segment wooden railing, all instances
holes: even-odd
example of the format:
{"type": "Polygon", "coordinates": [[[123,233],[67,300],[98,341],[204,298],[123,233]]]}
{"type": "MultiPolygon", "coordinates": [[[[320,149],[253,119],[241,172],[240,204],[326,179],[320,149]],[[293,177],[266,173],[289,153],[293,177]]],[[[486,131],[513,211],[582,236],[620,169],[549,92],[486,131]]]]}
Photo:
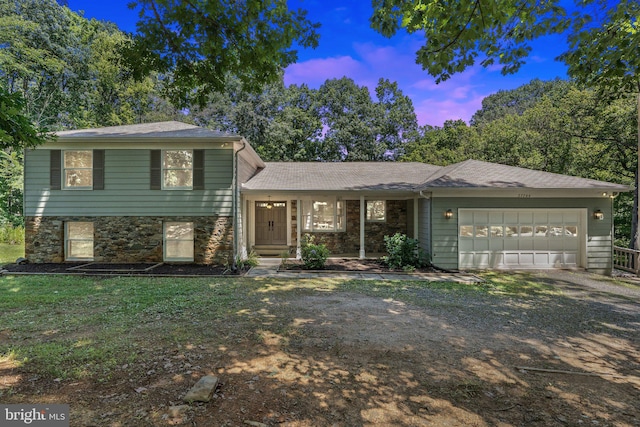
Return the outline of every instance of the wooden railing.
{"type": "Polygon", "coordinates": [[[631,272],[635,273],[637,276],[640,272],[640,250],[636,250],[630,249],[614,246],[613,255],[613,260],[614,268],[631,272]]]}

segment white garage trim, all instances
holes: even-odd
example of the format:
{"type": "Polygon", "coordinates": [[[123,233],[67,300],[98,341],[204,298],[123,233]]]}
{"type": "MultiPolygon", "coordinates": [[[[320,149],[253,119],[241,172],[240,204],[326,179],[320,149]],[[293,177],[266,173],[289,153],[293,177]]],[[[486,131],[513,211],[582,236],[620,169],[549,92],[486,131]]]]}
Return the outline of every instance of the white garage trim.
{"type": "Polygon", "coordinates": [[[587,209],[458,209],[458,248],[460,269],[483,269],[488,268],[521,269],[575,268],[585,267],[586,260],[586,237],[587,209]]]}

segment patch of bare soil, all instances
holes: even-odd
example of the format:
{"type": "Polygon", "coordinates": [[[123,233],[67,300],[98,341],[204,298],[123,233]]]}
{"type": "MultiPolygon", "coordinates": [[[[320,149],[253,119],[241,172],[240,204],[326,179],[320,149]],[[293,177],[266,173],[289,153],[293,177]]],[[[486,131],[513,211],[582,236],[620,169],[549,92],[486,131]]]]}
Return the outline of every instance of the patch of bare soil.
{"type": "Polygon", "coordinates": [[[415,295],[426,302],[414,305],[392,299],[320,290],[293,295],[266,293],[262,308],[254,310],[239,309],[225,319],[199,319],[190,326],[194,341],[187,345],[170,345],[170,340],[151,337],[140,347],[137,361],[114,370],[104,380],[68,382],[45,378],[17,378],[18,368],[0,365],[0,389],[10,381],[14,394],[2,400],[7,403],[23,401],[71,403],[73,426],[284,426],[288,427],[357,426],[640,426],[640,302],[581,290],[575,297],[502,298],[493,296],[463,295],[426,289],[415,295]],[[182,406],[181,396],[203,375],[217,375],[222,382],[210,403],[182,406]],[[566,373],[528,371],[521,366],[555,369],[566,373]]]}

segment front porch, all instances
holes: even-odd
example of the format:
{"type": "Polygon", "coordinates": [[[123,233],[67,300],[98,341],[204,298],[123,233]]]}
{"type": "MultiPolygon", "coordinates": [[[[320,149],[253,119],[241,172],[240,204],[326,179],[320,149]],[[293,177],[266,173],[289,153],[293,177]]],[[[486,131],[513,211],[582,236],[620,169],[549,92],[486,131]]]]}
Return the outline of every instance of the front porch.
{"type": "Polygon", "coordinates": [[[301,259],[301,243],[306,235],[313,236],[316,243],[325,244],[331,253],[330,258],[379,258],[385,254],[384,236],[402,233],[414,238],[419,238],[418,217],[419,198],[392,198],[387,195],[371,196],[322,196],[305,195],[297,196],[279,194],[257,195],[252,194],[243,200],[245,234],[242,239],[247,252],[252,250],[262,257],[283,257],[288,254],[290,258],[301,259]]]}

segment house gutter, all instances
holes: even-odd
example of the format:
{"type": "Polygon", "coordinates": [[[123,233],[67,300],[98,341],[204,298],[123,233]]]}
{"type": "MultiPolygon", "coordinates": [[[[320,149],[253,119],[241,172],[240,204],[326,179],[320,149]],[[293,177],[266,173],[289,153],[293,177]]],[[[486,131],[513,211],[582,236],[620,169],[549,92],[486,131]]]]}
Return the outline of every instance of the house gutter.
{"type": "Polygon", "coordinates": [[[233,272],[237,271],[237,261],[236,263],[238,248],[238,217],[237,213],[238,203],[238,157],[239,153],[246,148],[246,142],[242,142],[242,147],[234,153],[233,174],[233,196],[232,200],[233,220],[233,251],[232,270],[233,272]]]}

